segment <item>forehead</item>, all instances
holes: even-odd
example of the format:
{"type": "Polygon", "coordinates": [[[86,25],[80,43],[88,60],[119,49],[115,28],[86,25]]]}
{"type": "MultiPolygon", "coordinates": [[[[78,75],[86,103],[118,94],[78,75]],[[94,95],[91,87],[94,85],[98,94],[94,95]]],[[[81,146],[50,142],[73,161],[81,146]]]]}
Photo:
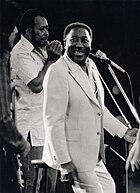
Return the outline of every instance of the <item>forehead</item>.
{"type": "Polygon", "coordinates": [[[87,37],[91,39],[90,35],[88,31],[88,30],[83,27],[78,27],[71,29],[71,30],[68,35],[72,37],[74,36],[79,37],[87,37]]]}
{"type": "Polygon", "coordinates": [[[35,16],[34,22],[36,27],[44,26],[48,26],[48,23],[45,17],[41,16],[37,16],[36,18],[35,16]]]}

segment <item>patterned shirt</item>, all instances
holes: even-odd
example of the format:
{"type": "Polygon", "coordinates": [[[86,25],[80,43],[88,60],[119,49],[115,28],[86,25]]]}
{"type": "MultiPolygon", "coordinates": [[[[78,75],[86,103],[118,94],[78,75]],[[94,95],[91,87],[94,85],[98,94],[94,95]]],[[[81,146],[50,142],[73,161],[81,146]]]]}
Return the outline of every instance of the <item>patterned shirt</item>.
{"type": "Polygon", "coordinates": [[[0,59],[0,108],[1,106],[0,111],[0,120],[1,120],[3,116],[10,115],[10,102],[9,98],[10,100],[9,92],[10,94],[9,90],[10,92],[9,88],[10,90],[9,84],[8,69],[8,54],[7,52],[5,56],[2,61],[2,59],[0,59]]]}
{"type": "Polygon", "coordinates": [[[9,64],[9,52],[5,53],[5,54],[3,59],[0,58],[0,140],[4,140],[6,143],[11,144],[17,148],[18,148],[19,153],[23,152],[25,150],[26,146],[26,144],[20,133],[18,131],[15,125],[14,121],[11,117],[11,113],[10,106],[11,102],[10,101],[10,83],[9,64]]]}

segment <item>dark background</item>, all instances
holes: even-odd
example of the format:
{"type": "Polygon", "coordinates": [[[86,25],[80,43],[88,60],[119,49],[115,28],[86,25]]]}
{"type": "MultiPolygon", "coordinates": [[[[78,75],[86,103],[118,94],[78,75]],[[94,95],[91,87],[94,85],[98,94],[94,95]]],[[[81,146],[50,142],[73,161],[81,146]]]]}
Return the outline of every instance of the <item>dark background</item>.
{"type": "MultiPolygon", "coordinates": [[[[134,95],[134,99],[138,113],[140,114],[140,91],[139,87],[140,81],[139,65],[140,45],[140,1],[132,1],[128,0],[116,1],[112,0],[108,1],[101,0],[17,0],[19,3],[23,11],[30,8],[38,8],[42,10],[45,14],[48,20],[50,28],[50,40],[57,39],[62,42],[62,37],[63,31],[66,25],[72,22],[77,21],[84,22],[90,26],[93,29],[94,37],[92,48],[92,53],[95,53],[99,49],[106,53],[109,58],[122,67],[127,71],[130,76],[132,83],[134,95]]],[[[124,74],[116,72],[118,76],[122,80],[124,90],[127,92],[129,98],[133,103],[132,99],[129,82],[127,76],[124,74]]],[[[97,67],[103,71],[102,75],[106,80],[110,86],[111,81],[111,77],[107,72],[104,65],[100,65],[97,67]]],[[[112,86],[114,85],[112,81],[112,86]]]]}
{"type": "MultiPolygon", "coordinates": [[[[140,54],[140,1],[132,1],[128,0],[116,1],[112,0],[108,1],[101,0],[18,0],[18,2],[23,12],[24,11],[30,8],[38,8],[44,12],[49,23],[50,29],[50,40],[57,39],[62,42],[62,37],[63,31],[66,25],[72,22],[78,21],[83,22],[89,25],[93,30],[94,35],[94,39],[92,47],[92,53],[95,53],[99,49],[106,53],[108,57],[127,71],[129,75],[131,80],[131,84],[126,74],[122,73],[115,69],[114,70],[119,80],[131,103],[136,106],[139,115],[140,113],[140,60],[139,62],[140,54]],[[131,85],[132,84],[133,91],[132,93],[131,85]]],[[[113,176],[116,182],[117,186],[117,193],[121,193],[125,192],[125,174],[124,165],[126,164],[111,151],[107,147],[106,151],[107,157],[107,166],[109,170],[113,176]]],[[[115,95],[114,96],[132,127],[138,126],[138,125],[127,104],[121,94],[115,95]]],[[[125,156],[125,147],[124,142],[116,137],[112,138],[109,134],[105,133],[105,139],[107,144],[108,144],[116,150],[122,155],[125,156]]],[[[140,183],[139,179],[140,173],[138,170],[134,175],[130,171],[129,178],[129,193],[135,193],[140,192],[140,183]]],[[[115,83],[106,66],[102,63],[98,63],[97,65],[102,75],[105,80],[111,91],[115,84],[115,83]]],[[[108,107],[115,116],[119,116],[120,114],[106,91],[106,103],[108,107]]]]}

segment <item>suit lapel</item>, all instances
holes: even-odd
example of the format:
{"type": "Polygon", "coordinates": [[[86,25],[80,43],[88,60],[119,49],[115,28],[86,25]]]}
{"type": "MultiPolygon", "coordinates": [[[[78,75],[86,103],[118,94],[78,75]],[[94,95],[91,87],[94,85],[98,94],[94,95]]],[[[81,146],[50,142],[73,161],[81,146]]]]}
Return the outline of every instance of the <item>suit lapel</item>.
{"type": "Polygon", "coordinates": [[[96,67],[92,66],[92,73],[97,84],[98,90],[98,100],[100,104],[100,106],[104,107],[103,106],[104,96],[104,90],[100,79],[98,73],[99,75],[98,69],[97,71],[96,67]]]}
{"type": "Polygon", "coordinates": [[[98,106],[100,107],[99,103],[92,91],[92,90],[88,82],[85,78],[82,71],[80,70],[78,66],[73,63],[67,63],[70,70],[69,71],[70,74],[75,80],[83,90],[88,97],[98,106]]]}

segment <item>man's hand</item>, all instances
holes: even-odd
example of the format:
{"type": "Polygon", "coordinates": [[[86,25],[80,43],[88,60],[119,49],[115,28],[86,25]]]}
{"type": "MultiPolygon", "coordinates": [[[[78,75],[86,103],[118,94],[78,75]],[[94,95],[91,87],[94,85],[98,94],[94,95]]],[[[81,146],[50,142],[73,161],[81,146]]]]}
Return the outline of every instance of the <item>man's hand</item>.
{"type": "Polygon", "coordinates": [[[135,166],[138,170],[139,169],[140,161],[140,142],[138,140],[138,138],[132,147],[129,153],[126,163],[126,170],[128,170],[131,164],[131,168],[134,173],[135,169],[135,166]]]}
{"type": "Polygon", "coordinates": [[[62,48],[61,42],[58,41],[58,40],[55,40],[51,41],[50,45],[47,51],[48,53],[48,59],[51,60],[55,60],[59,59],[59,58],[62,54],[63,46],[62,48]]]}
{"type": "Polygon", "coordinates": [[[125,139],[128,143],[132,143],[133,144],[134,143],[136,139],[136,135],[138,131],[138,129],[136,128],[130,128],[132,129],[128,129],[125,134],[123,138],[124,138],[124,141],[125,139]]]}
{"type": "Polygon", "coordinates": [[[67,162],[69,163],[62,164],[61,167],[62,167],[61,174],[61,181],[66,182],[70,182],[73,186],[74,182],[74,181],[78,181],[78,177],[76,169],[73,163],[71,162],[67,162]]]}

